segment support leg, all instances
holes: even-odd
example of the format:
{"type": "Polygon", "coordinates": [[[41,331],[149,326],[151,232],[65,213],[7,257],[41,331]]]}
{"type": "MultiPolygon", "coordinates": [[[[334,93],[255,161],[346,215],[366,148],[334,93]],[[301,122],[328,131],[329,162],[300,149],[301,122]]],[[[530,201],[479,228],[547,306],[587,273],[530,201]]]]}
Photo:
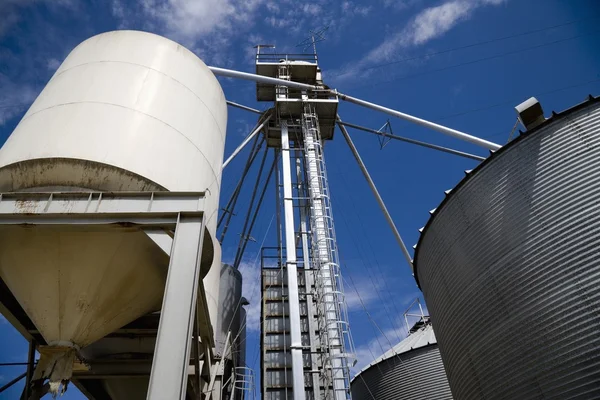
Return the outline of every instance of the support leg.
{"type": "Polygon", "coordinates": [[[184,400],[186,396],[190,350],[200,276],[200,264],[204,230],[202,218],[187,218],[180,216],[178,220],[170,256],[170,260],[153,361],[147,398],[151,400],[174,399],[184,400]]]}
{"type": "MultiPolygon", "coordinates": [[[[389,225],[392,230],[406,260],[412,271],[413,271],[412,258],[405,244],[401,237],[399,232],[378,191],[366,167],[361,158],[344,125],[337,123],[348,145],[372,191],[389,225]]],[[[337,122],[342,122],[338,115],[337,122]]]]}
{"type": "Polygon", "coordinates": [[[284,191],[285,242],[286,244],[288,296],[291,345],[293,388],[294,400],[305,400],[305,394],[304,371],[303,365],[300,320],[299,298],[297,276],[297,265],[294,227],[294,208],[292,196],[292,182],[289,139],[287,121],[281,121],[282,149],[281,148],[284,191]]]}
{"type": "Polygon", "coordinates": [[[32,393],[32,388],[31,386],[32,382],[32,378],[35,366],[35,355],[36,345],[34,340],[30,338],[29,342],[28,361],[26,375],[26,379],[25,386],[21,398],[23,400],[29,399],[32,393]]]}

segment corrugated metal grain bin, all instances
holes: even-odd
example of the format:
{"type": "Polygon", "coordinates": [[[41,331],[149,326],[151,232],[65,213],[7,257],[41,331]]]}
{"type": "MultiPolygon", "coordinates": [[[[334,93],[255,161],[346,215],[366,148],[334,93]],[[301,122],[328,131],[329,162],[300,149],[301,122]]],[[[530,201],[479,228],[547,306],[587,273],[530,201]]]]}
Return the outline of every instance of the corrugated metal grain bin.
{"type": "Polygon", "coordinates": [[[498,151],[465,177],[436,210],[424,230],[415,253],[415,275],[423,292],[435,327],[442,357],[454,397],[458,399],[600,399],[600,100],[590,97],[588,101],[539,123],[529,116],[534,127],[498,151]]]}
{"type": "Polygon", "coordinates": [[[431,324],[427,323],[366,367],[353,378],[351,385],[352,400],[405,400],[420,399],[437,400],[452,399],[452,397],[438,348],[437,342],[431,324]]]}

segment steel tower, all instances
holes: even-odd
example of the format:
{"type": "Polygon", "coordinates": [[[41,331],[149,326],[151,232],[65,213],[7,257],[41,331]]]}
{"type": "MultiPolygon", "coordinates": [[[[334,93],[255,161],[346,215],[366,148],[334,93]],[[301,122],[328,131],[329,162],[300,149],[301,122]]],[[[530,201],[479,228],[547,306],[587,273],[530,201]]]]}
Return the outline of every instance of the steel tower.
{"type": "Polygon", "coordinates": [[[283,209],[283,218],[278,220],[282,228],[282,246],[278,247],[279,262],[274,266],[263,263],[263,326],[262,330],[263,360],[262,392],[265,399],[291,398],[289,391],[291,386],[294,399],[349,399],[349,366],[353,347],[349,329],[341,275],[323,146],[325,141],[332,139],[339,99],[323,85],[316,54],[282,54],[266,53],[258,46],[256,61],[256,75],[320,86],[324,89],[310,92],[281,85],[257,83],[257,100],[274,102],[274,107],[269,112],[266,140],[280,155],[281,168],[278,172],[277,198],[283,209]],[[271,307],[269,302],[282,303],[278,308],[271,307]],[[272,346],[273,336],[277,342],[284,346],[272,346]],[[283,290],[272,290],[283,284],[283,290]],[[273,282],[277,274],[283,278],[273,282]],[[291,380],[288,372],[291,366],[291,380]]]}

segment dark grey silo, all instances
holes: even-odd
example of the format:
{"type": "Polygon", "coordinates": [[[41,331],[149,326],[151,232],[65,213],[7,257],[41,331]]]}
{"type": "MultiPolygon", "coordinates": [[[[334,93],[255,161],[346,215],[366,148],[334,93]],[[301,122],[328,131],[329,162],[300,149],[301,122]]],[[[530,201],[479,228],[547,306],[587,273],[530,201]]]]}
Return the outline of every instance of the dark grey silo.
{"type": "Polygon", "coordinates": [[[484,399],[600,399],[600,101],[591,97],[587,102],[552,117],[532,130],[523,134],[483,162],[452,190],[435,212],[423,231],[415,253],[415,275],[422,290],[435,328],[440,350],[454,398],[459,400],[484,399]]]}
{"type": "Polygon", "coordinates": [[[354,377],[351,383],[352,400],[412,400],[416,399],[439,400],[452,400],[452,397],[434,333],[430,323],[417,329],[405,339],[365,368],[354,377]]]}

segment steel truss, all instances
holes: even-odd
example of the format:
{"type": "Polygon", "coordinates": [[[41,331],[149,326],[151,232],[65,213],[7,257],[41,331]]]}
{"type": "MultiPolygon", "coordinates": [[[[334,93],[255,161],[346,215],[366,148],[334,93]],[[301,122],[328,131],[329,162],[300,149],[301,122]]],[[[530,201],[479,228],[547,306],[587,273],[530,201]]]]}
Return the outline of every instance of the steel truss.
{"type": "MultiPolygon", "coordinates": [[[[102,226],[117,229],[130,229],[134,227],[146,233],[170,258],[151,371],[147,399],[185,399],[190,371],[190,353],[194,354],[193,372],[195,380],[192,386],[198,389],[197,398],[202,391],[209,399],[212,391],[207,390],[216,375],[212,362],[212,349],[214,342],[208,311],[205,293],[201,278],[201,262],[204,240],[204,192],[69,192],[55,193],[0,193],[0,225],[71,225],[84,226],[94,229],[102,226]],[[201,375],[212,377],[202,382],[201,375]],[[198,354],[204,353],[204,359],[200,362],[198,354]]],[[[21,331],[25,329],[14,316],[7,313],[6,317],[21,331]]],[[[73,379],[94,378],[93,373],[79,377],[75,374],[73,379]]],[[[3,312],[8,311],[3,305],[3,312]]]]}

